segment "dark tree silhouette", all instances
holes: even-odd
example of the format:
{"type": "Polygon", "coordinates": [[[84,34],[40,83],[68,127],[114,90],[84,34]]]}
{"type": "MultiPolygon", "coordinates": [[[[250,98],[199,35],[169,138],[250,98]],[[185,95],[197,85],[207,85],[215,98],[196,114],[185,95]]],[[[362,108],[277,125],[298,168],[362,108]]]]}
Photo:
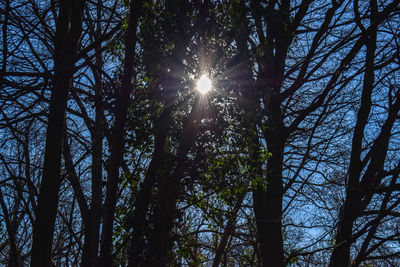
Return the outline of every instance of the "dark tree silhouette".
{"type": "Polygon", "coordinates": [[[1,39],[0,50],[0,265],[15,266],[270,266],[390,266],[399,266],[399,221],[400,213],[399,156],[400,0],[333,0],[269,0],[265,1],[231,0],[224,1],[206,0],[56,1],[6,0],[0,2],[1,39]],[[197,80],[205,75],[211,79],[211,91],[204,93],[196,89],[197,80]]]}
{"type": "Polygon", "coordinates": [[[66,106],[68,93],[71,85],[71,81],[74,71],[74,59],[82,29],[82,15],[85,1],[60,1],[59,11],[56,23],[54,66],[55,71],[54,76],[54,87],[50,101],[50,107],[46,137],[46,142],[43,175],[39,193],[37,211],[33,234],[32,255],[31,266],[52,266],[52,248],[54,229],[57,211],[58,197],[61,181],[61,159],[66,106]]]}

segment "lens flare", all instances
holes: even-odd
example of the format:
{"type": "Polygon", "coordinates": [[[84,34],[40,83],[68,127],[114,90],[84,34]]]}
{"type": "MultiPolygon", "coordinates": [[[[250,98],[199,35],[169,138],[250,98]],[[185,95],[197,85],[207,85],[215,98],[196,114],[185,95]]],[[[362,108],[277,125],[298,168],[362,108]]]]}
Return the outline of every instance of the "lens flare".
{"type": "Polygon", "coordinates": [[[205,94],[211,90],[212,84],[210,79],[205,75],[204,75],[200,77],[200,78],[197,82],[197,89],[201,94],[205,94]]]}

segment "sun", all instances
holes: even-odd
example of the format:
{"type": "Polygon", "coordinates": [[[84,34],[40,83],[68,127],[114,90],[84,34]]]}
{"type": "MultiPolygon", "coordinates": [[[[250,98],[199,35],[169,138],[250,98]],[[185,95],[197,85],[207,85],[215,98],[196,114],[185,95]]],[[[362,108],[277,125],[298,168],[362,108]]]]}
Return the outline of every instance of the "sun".
{"type": "Polygon", "coordinates": [[[198,81],[197,82],[197,89],[201,94],[205,94],[211,90],[212,85],[211,81],[206,75],[202,75],[198,81]]]}

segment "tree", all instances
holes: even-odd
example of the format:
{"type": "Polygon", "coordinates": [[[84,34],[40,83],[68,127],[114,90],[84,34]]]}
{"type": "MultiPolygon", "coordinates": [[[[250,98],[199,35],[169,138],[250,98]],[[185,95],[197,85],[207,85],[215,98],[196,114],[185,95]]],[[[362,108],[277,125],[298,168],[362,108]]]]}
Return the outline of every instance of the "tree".
{"type": "MultiPolygon", "coordinates": [[[[375,192],[369,188],[379,185],[387,175],[383,173],[385,168],[389,145],[399,108],[398,91],[392,87],[388,90],[388,99],[387,118],[384,120],[379,133],[373,141],[367,147],[363,147],[363,139],[365,139],[366,129],[373,104],[373,94],[374,90],[378,90],[380,86],[375,83],[375,72],[378,68],[375,63],[377,33],[379,23],[386,17],[381,17],[386,13],[399,4],[394,2],[378,14],[378,3],[372,0],[370,8],[370,26],[366,29],[360,23],[359,26],[364,34],[368,35],[366,42],[365,71],[363,81],[363,86],[360,105],[352,141],[351,156],[349,166],[345,200],[340,214],[334,249],[330,261],[330,266],[344,265],[348,265],[351,258],[350,253],[350,246],[354,239],[358,235],[353,235],[353,226],[356,220],[367,207],[373,198],[375,192]],[[368,155],[362,156],[365,152],[368,155]]],[[[368,239],[371,239],[374,231],[379,227],[379,222],[384,214],[380,214],[376,219],[362,247],[361,251],[352,264],[358,265],[365,259],[366,247],[368,247],[368,239]]],[[[381,204],[381,209],[385,210],[390,195],[388,193],[381,204]]],[[[397,180],[397,172],[394,168],[392,181],[397,180]]],[[[390,63],[384,62],[385,65],[390,63]]]]}
{"type": "Polygon", "coordinates": [[[37,212],[33,234],[32,257],[31,266],[51,266],[52,242],[58,202],[58,194],[60,187],[61,179],[60,175],[62,144],[65,119],[64,119],[66,108],[68,91],[71,85],[74,64],[73,59],[76,53],[79,38],[81,33],[82,25],[82,14],[84,6],[84,1],[61,1],[56,26],[54,70],[55,68],[54,81],[54,88],[50,102],[50,108],[46,138],[46,144],[43,175],[39,194],[37,212]]]}
{"type": "MultiPolygon", "coordinates": [[[[281,232],[283,193],[284,186],[290,187],[294,180],[285,184],[282,175],[283,171],[284,153],[287,142],[305,126],[304,122],[307,117],[318,115],[318,112],[326,112],[323,107],[333,100],[335,96],[341,92],[341,88],[348,83],[345,78],[345,73],[368,37],[367,33],[362,33],[358,36],[354,37],[351,31],[340,39],[333,40],[329,34],[343,25],[354,26],[347,21],[341,21],[340,16],[346,12],[344,2],[333,2],[330,7],[326,6],[323,17],[307,45],[302,47],[306,52],[304,57],[294,55],[294,48],[299,45],[295,40],[301,38],[304,32],[300,30],[309,17],[316,3],[309,1],[304,1],[293,7],[291,1],[283,1],[279,3],[272,1],[267,4],[255,4],[248,6],[243,1],[237,6],[233,5],[234,10],[249,10],[243,14],[238,11],[238,21],[243,23],[250,14],[253,24],[249,21],[243,25],[251,25],[255,28],[244,28],[247,26],[236,26],[237,32],[236,43],[241,64],[252,61],[250,55],[254,55],[256,64],[256,80],[252,81],[252,71],[248,70],[247,78],[241,77],[246,80],[248,85],[254,84],[254,94],[247,88],[245,98],[249,109],[256,107],[256,111],[247,110],[249,117],[255,119],[257,112],[262,114],[254,124],[247,126],[255,137],[249,137],[251,150],[250,155],[253,162],[258,162],[260,144],[256,133],[260,129],[270,156],[266,165],[266,176],[253,192],[254,209],[257,223],[257,228],[263,262],[272,266],[284,266],[284,254],[283,241],[281,232]],[[313,82],[322,80],[326,83],[321,89],[313,91],[303,105],[299,100],[299,93],[305,92],[313,82]],[[319,75],[317,71],[325,65],[333,71],[327,79],[319,75]],[[344,53],[341,61],[326,61],[340,50],[344,53]],[[253,44],[253,54],[248,49],[248,42],[253,44]],[[352,45],[348,45],[351,39],[352,45]]],[[[394,10],[398,3],[392,2],[379,14],[376,23],[381,23],[394,10]]],[[[264,177],[259,165],[258,170],[254,175],[264,177]]]]}
{"type": "Polygon", "coordinates": [[[101,264],[104,266],[111,266],[112,264],[111,252],[113,225],[115,208],[117,201],[117,197],[119,170],[123,154],[124,140],[124,133],[128,108],[133,77],[134,77],[134,61],[136,41],[137,39],[136,32],[142,1],[130,2],[130,13],[128,21],[128,27],[126,35],[125,48],[124,66],[121,83],[121,87],[117,94],[117,100],[115,113],[116,115],[115,121],[112,133],[110,162],[108,168],[108,176],[106,196],[104,222],[103,221],[101,248],[100,252],[101,256],[101,264]]]}
{"type": "Polygon", "coordinates": [[[317,0],[249,1],[242,0],[216,1],[211,0],[151,1],[38,1],[1,1],[0,117],[0,264],[17,266],[28,265],[134,266],[161,265],[266,266],[303,265],[398,265],[399,170],[398,137],[399,1],[321,1],[317,0]],[[203,74],[211,78],[212,90],[204,95],[196,91],[196,82],[203,74]]]}

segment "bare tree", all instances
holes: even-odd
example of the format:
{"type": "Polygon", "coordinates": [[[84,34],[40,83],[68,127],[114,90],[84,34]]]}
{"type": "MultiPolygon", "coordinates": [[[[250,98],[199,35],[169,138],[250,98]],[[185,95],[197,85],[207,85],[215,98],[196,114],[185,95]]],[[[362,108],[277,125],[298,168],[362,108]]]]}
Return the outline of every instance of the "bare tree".
{"type": "Polygon", "coordinates": [[[50,109],[46,137],[46,143],[43,176],[40,189],[38,201],[38,209],[34,227],[31,266],[51,266],[52,244],[55,221],[57,213],[58,196],[61,180],[60,176],[62,145],[68,92],[70,88],[74,65],[73,59],[76,53],[78,43],[82,28],[82,16],[84,5],[84,1],[61,1],[56,25],[55,46],[55,55],[54,66],[55,70],[54,79],[54,88],[50,102],[50,109]]]}

